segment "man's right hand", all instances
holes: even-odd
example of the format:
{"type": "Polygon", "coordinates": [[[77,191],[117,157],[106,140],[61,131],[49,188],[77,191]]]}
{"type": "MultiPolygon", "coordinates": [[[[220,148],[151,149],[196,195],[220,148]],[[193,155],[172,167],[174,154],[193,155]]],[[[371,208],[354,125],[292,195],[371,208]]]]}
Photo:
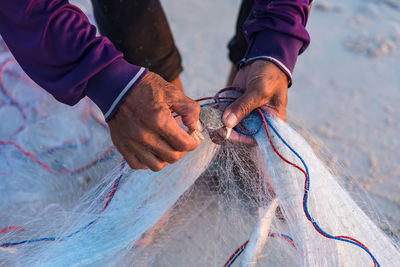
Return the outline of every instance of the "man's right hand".
{"type": "Polygon", "coordinates": [[[131,168],[136,169],[150,169],[154,171],[159,171],[165,167],[168,163],[174,163],[181,159],[187,152],[193,150],[199,145],[201,140],[193,137],[180,127],[179,123],[172,117],[172,112],[179,114],[183,122],[191,131],[196,130],[201,131],[201,125],[199,121],[199,116],[200,108],[199,104],[188,97],[179,89],[156,74],[149,71],[136,86],[131,91],[108,124],[110,129],[112,141],[128,163],[131,168]]]}

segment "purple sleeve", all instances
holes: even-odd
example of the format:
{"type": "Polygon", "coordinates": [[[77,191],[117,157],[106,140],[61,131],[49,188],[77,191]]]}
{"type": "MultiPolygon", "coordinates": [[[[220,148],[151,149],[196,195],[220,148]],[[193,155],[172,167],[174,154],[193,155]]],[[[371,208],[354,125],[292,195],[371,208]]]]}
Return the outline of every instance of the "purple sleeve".
{"type": "Polygon", "coordinates": [[[244,58],[241,62],[242,65],[247,64],[255,60],[260,59],[268,60],[276,64],[288,77],[291,84],[291,77],[298,55],[302,53],[307,47],[310,41],[309,35],[305,28],[309,15],[311,0],[255,0],[253,8],[243,27],[243,32],[249,43],[249,47],[244,58]]]}
{"type": "Polygon", "coordinates": [[[125,61],[122,57],[123,56],[106,37],[96,36],[96,28],[90,24],[88,19],[80,9],[65,0],[0,0],[0,32],[9,49],[26,73],[37,83],[45,89],[61,102],[71,105],[75,104],[86,95],[97,104],[104,114],[107,120],[111,118],[127,94],[140,80],[146,74],[147,69],[132,65],[125,61]]]}

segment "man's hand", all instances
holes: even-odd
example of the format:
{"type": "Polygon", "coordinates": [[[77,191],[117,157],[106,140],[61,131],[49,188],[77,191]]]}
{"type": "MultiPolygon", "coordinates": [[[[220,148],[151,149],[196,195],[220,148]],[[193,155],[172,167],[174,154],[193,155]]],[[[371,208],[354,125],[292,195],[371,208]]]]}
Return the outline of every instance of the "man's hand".
{"type": "MultiPolygon", "coordinates": [[[[288,80],[286,75],[274,64],[268,61],[262,60],[258,60],[241,69],[237,74],[232,85],[247,90],[236,101],[226,108],[223,115],[223,121],[226,127],[231,129],[255,109],[260,107],[267,112],[286,121],[286,115],[288,80]]],[[[240,134],[234,131],[228,136],[230,141],[247,145],[255,145],[254,138],[240,134]]]]}
{"type": "Polygon", "coordinates": [[[172,111],[180,115],[183,123],[192,131],[195,130],[201,131],[201,125],[199,121],[199,116],[200,108],[199,104],[188,97],[180,90],[170,83],[167,82],[157,74],[148,72],[136,87],[129,94],[114,116],[108,123],[110,129],[112,141],[128,163],[131,168],[136,169],[145,169],[149,168],[154,171],[159,171],[165,167],[168,163],[173,163],[181,159],[187,152],[195,149],[200,143],[200,139],[196,137],[194,138],[181,128],[179,124],[172,116],[172,111]]]}

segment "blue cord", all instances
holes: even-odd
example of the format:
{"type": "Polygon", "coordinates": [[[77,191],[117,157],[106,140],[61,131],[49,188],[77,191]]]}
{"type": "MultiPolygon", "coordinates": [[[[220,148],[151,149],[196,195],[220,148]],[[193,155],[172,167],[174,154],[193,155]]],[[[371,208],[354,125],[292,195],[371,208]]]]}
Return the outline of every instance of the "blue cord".
{"type": "MultiPolygon", "coordinates": [[[[332,239],[345,242],[350,243],[359,247],[369,254],[369,255],[377,265],[379,267],[381,267],[377,260],[371,252],[364,246],[354,241],[347,239],[334,236],[324,231],[310,214],[308,208],[308,194],[310,187],[310,177],[309,170],[307,165],[303,159],[286,141],[279,133],[272,124],[268,118],[268,116],[262,111],[264,117],[268,125],[273,131],[276,135],[283,143],[301,162],[304,167],[306,173],[308,178],[307,181],[304,199],[304,209],[307,217],[316,228],[325,236],[332,239]]],[[[258,130],[254,131],[245,132],[239,129],[236,129],[242,134],[249,136],[253,136],[257,134],[262,126],[261,121],[258,130]]],[[[248,116],[254,116],[253,112],[248,116]]],[[[234,258],[236,259],[241,252],[234,258]]]]}
{"type": "MultiPolygon", "coordinates": [[[[380,267],[380,265],[376,259],[373,255],[367,248],[356,242],[351,240],[334,236],[325,232],[311,216],[308,210],[308,194],[310,186],[310,177],[308,167],[303,159],[286,141],[273,126],[264,112],[263,111],[263,115],[268,125],[273,131],[276,135],[284,144],[302,163],[304,167],[308,177],[307,182],[305,193],[304,202],[304,209],[307,217],[312,223],[321,233],[327,237],[332,239],[350,243],[355,245],[361,248],[368,253],[375,263],[380,267]]],[[[71,237],[88,228],[98,220],[97,218],[75,232],[60,238],[50,237],[37,239],[27,240],[11,243],[6,243],[0,244],[0,247],[4,247],[17,245],[27,243],[31,243],[45,241],[52,241],[65,239],[71,237]]],[[[254,131],[244,132],[238,127],[235,128],[242,134],[250,136],[256,135],[260,130],[262,126],[261,122],[258,129],[254,131]]],[[[201,107],[204,107],[221,103],[230,103],[234,101],[229,100],[223,101],[219,101],[215,98],[214,103],[210,103],[202,104],[201,107]]],[[[244,248],[236,255],[228,266],[230,266],[244,250],[244,248]]],[[[116,188],[117,188],[121,179],[123,175],[121,171],[121,175],[118,177],[116,188]]],[[[180,115],[174,115],[174,118],[178,117],[180,115]]],[[[113,199],[114,195],[113,195],[109,202],[113,199]]],[[[289,236],[284,236],[286,237],[292,240],[289,236]]]]}
{"type": "Polygon", "coordinates": [[[245,247],[243,247],[235,256],[227,266],[228,267],[230,267],[242,253],[244,251],[245,247]]]}
{"type": "MultiPolygon", "coordinates": [[[[227,266],[228,267],[230,267],[242,253],[245,249],[247,245],[243,247],[235,256],[227,266]]],[[[293,239],[289,236],[284,234],[271,233],[269,234],[281,236],[286,238],[292,241],[293,243],[293,239]]]]}
{"type": "Polygon", "coordinates": [[[370,255],[370,256],[377,265],[379,267],[380,267],[380,265],[372,253],[365,247],[354,241],[342,238],[336,237],[332,235],[325,232],[311,216],[308,210],[308,194],[310,186],[310,178],[309,171],[307,165],[303,159],[285,140],[278,132],[273,126],[266,115],[266,114],[262,113],[268,125],[273,131],[276,135],[292,153],[294,153],[298,159],[302,162],[302,164],[304,167],[308,177],[306,189],[305,194],[304,204],[306,215],[310,220],[315,227],[322,233],[328,237],[332,239],[350,243],[355,245],[361,248],[370,255]]]}
{"type": "MultiPolygon", "coordinates": [[[[54,241],[59,240],[61,241],[70,238],[75,235],[85,230],[95,223],[100,218],[100,214],[98,217],[90,222],[86,225],[76,231],[64,236],[58,237],[48,237],[35,239],[19,241],[20,242],[9,242],[1,244],[0,243],[0,247],[16,246],[16,245],[33,243],[45,241],[54,241]]],[[[117,180],[117,182],[115,188],[115,192],[111,197],[109,201],[110,204],[117,190],[121,180],[123,176],[123,170],[126,164],[126,161],[125,161],[122,168],[121,173],[117,180]]]]}

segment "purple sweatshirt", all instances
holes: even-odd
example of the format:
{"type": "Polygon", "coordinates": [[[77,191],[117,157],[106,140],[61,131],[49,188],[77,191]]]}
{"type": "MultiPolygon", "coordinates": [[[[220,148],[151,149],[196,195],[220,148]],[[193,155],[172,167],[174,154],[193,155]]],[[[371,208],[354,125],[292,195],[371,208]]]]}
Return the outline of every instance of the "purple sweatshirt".
{"type": "MultiPolygon", "coordinates": [[[[23,69],[33,80],[50,93],[60,102],[70,105],[74,105],[85,96],[89,97],[102,111],[107,121],[111,118],[128,94],[147,72],[146,68],[133,65],[124,60],[122,53],[115,48],[108,38],[101,36],[96,36],[96,29],[80,9],[65,0],[0,0],[0,33],[12,53],[23,69]]],[[[310,41],[309,36],[305,28],[309,11],[310,0],[255,0],[255,4],[251,13],[244,26],[244,33],[250,44],[246,56],[241,63],[243,65],[258,59],[268,60],[274,63],[287,74],[290,79],[298,55],[305,50],[310,41]]]]}

